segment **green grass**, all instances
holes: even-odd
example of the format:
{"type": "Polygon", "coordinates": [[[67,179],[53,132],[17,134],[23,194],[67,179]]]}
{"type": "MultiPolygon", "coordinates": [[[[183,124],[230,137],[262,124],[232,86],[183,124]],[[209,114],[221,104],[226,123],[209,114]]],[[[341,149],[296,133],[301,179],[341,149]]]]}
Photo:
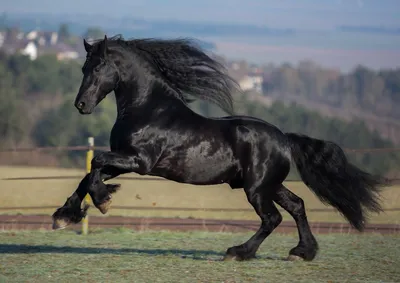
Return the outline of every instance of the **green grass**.
{"type": "MultiPolygon", "coordinates": [[[[122,183],[122,189],[114,195],[112,207],[107,215],[115,215],[145,217],[160,216],[165,217],[237,219],[258,220],[257,216],[246,199],[243,190],[232,190],[228,185],[202,186],[195,186],[173,182],[121,180],[117,178],[109,182],[122,183]],[[116,209],[117,206],[172,207],[191,207],[198,208],[198,211],[142,210],[126,210],[116,209]],[[207,208],[242,208],[250,210],[243,212],[224,212],[206,211],[207,208]]],[[[41,206],[61,206],[76,188],[81,179],[43,180],[2,180],[3,178],[41,176],[84,176],[84,170],[51,168],[23,167],[6,167],[0,167],[0,207],[41,206]]],[[[308,188],[302,182],[286,182],[287,187],[304,199],[307,209],[314,208],[329,208],[318,200],[308,188]]],[[[394,186],[386,189],[383,195],[384,208],[396,208],[400,206],[400,186],[394,186]]],[[[345,222],[343,218],[336,212],[312,212],[308,211],[308,220],[313,221],[345,222]]],[[[388,211],[379,215],[373,215],[370,222],[377,223],[387,223],[400,224],[400,211],[388,211]]],[[[15,210],[0,210],[4,214],[42,214],[51,215],[55,209],[15,210]]],[[[96,209],[92,209],[88,212],[92,215],[102,215],[96,209]]],[[[283,213],[284,220],[292,220],[288,213],[283,213]]],[[[134,174],[127,174],[124,176],[137,176],[134,174]]]]}
{"type": "Polygon", "coordinates": [[[35,282],[190,282],[400,282],[400,238],[396,236],[368,235],[317,235],[321,250],[313,262],[289,262],[284,260],[289,250],[298,243],[297,235],[286,235],[272,234],[260,248],[257,259],[246,262],[228,262],[220,261],[227,247],[241,243],[250,237],[252,233],[221,233],[199,232],[182,233],[137,231],[121,229],[96,230],[87,236],[77,235],[71,231],[44,232],[46,231],[26,232],[0,231],[0,282],[35,282]]]}

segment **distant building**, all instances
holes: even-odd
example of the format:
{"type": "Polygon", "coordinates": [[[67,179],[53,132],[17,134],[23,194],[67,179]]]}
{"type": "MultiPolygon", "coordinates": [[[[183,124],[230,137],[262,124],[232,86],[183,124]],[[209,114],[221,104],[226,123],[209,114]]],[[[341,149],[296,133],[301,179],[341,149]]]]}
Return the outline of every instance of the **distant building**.
{"type": "Polygon", "coordinates": [[[84,51],[83,44],[78,45],[74,47],[59,40],[59,36],[57,32],[47,31],[33,30],[25,34],[14,28],[12,28],[5,31],[0,31],[0,49],[7,54],[14,54],[19,53],[28,56],[31,60],[35,60],[40,56],[47,54],[54,54],[58,60],[72,60],[84,58],[86,54],[84,51]]]}
{"type": "Polygon", "coordinates": [[[58,33],[56,32],[48,31],[44,31],[34,30],[26,34],[26,39],[37,42],[38,46],[52,46],[57,44],[58,42],[58,33]]]}
{"type": "Polygon", "coordinates": [[[31,41],[29,41],[23,48],[19,50],[23,55],[27,55],[31,60],[35,60],[38,56],[38,49],[35,43],[31,41]]]}
{"type": "Polygon", "coordinates": [[[75,49],[68,45],[64,43],[59,43],[52,46],[44,47],[40,48],[40,55],[47,54],[52,54],[56,55],[57,59],[61,61],[66,60],[71,60],[78,59],[80,54],[75,49]]]}
{"type": "Polygon", "coordinates": [[[4,31],[0,31],[0,49],[2,45],[3,45],[6,38],[6,32],[4,31]]]}
{"type": "Polygon", "coordinates": [[[245,91],[249,90],[253,90],[257,92],[262,93],[262,89],[263,77],[262,75],[245,75],[244,77],[239,80],[239,84],[242,90],[245,91]]]}
{"type": "Polygon", "coordinates": [[[4,41],[0,48],[2,50],[8,54],[12,54],[19,53],[28,56],[31,60],[35,60],[38,56],[38,50],[37,46],[33,41],[25,40],[19,40],[17,41],[4,41]]]}

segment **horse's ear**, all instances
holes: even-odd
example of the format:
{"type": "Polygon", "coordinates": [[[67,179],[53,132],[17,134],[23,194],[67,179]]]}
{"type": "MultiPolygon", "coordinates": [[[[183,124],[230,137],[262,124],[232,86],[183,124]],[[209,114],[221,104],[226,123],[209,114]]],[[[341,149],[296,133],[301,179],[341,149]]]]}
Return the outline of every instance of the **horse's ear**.
{"type": "Polygon", "coordinates": [[[101,52],[103,53],[103,57],[106,58],[107,54],[107,50],[108,42],[107,36],[105,34],[103,42],[101,46],[101,52]]]}
{"type": "Polygon", "coordinates": [[[92,49],[92,45],[91,45],[84,39],[83,38],[84,47],[86,52],[90,52],[92,49]]]}

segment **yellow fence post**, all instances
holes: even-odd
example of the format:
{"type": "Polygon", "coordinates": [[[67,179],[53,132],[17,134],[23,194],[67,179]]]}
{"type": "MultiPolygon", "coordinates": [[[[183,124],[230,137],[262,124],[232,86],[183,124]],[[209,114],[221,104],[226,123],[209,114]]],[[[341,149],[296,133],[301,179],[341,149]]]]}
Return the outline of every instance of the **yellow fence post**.
{"type": "MultiPolygon", "coordinates": [[[[94,150],[93,152],[94,143],[94,139],[93,137],[89,137],[88,140],[88,144],[89,148],[86,155],[86,173],[90,173],[91,169],[91,162],[94,156],[94,150]]],[[[89,217],[90,216],[86,215],[82,222],[82,233],[83,235],[87,235],[88,234],[89,222],[89,217]]],[[[84,199],[84,205],[88,205],[91,203],[91,199],[89,194],[87,194],[84,199]]]]}

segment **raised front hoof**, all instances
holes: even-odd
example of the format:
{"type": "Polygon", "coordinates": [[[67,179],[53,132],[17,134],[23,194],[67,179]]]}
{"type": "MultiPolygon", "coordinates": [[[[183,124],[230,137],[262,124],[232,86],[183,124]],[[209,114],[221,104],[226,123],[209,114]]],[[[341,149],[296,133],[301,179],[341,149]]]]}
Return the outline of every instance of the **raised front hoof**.
{"type": "Polygon", "coordinates": [[[108,211],[112,202],[111,198],[113,197],[110,194],[105,201],[100,204],[95,205],[99,210],[102,214],[106,214],[108,211]]]}
{"type": "Polygon", "coordinates": [[[316,248],[307,248],[299,246],[294,248],[289,252],[289,255],[287,259],[289,261],[296,261],[301,260],[308,261],[312,261],[315,257],[317,253],[318,249],[316,248]]]}
{"type": "Polygon", "coordinates": [[[68,207],[63,206],[63,207],[57,209],[55,213],[52,216],[53,221],[52,228],[54,230],[58,230],[66,228],[68,225],[73,224],[79,223],[86,215],[87,214],[87,210],[89,207],[87,204],[83,209],[79,208],[80,209],[76,209],[68,207]]]}
{"type": "Polygon", "coordinates": [[[112,201],[112,194],[119,190],[121,186],[120,184],[105,184],[106,188],[106,190],[108,193],[103,199],[99,201],[93,200],[94,202],[95,207],[103,214],[106,214],[108,211],[111,205],[112,201]]]}
{"type": "Polygon", "coordinates": [[[60,219],[53,219],[52,229],[55,230],[60,230],[64,229],[69,225],[72,223],[68,220],[63,218],[60,219]]]}
{"type": "Polygon", "coordinates": [[[255,254],[246,250],[243,246],[234,246],[236,247],[232,247],[227,250],[225,255],[223,259],[223,261],[245,261],[250,260],[255,258],[255,254]]]}

